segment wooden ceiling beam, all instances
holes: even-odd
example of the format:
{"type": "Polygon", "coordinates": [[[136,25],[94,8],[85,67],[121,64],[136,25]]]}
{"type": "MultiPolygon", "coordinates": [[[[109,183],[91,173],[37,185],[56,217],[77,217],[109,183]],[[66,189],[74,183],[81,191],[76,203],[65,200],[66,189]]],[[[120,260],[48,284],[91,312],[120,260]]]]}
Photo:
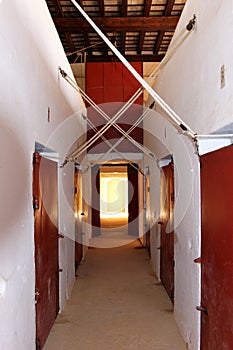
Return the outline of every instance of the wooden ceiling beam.
{"type": "Polygon", "coordinates": [[[84,32],[84,38],[85,44],[85,48],[87,48],[86,50],[90,56],[92,53],[92,48],[88,48],[92,45],[91,44],[89,37],[88,32],[84,32]]]}
{"type": "Polygon", "coordinates": [[[138,46],[137,53],[140,54],[141,54],[143,47],[145,36],[145,31],[141,31],[143,32],[140,32],[140,34],[138,46]]]}
{"type": "MultiPolygon", "coordinates": [[[[162,43],[165,32],[166,31],[163,30],[159,31],[158,37],[153,50],[154,54],[158,54],[160,47],[162,43]]],[[[165,10],[165,16],[170,16],[175,2],[175,0],[168,0],[165,10]]]]}
{"type": "MultiPolygon", "coordinates": [[[[145,55],[125,55],[125,57],[128,61],[129,62],[160,62],[164,57],[164,55],[149,55],[143,54],[145,55]]],[[[86,61],[89,62],[105,62],[118,61],[118,59],[114,56],[116,55],[87,55],[86,57],[86,61]]],[[[68,57],[70,63],[74,63],[74,58],[68,57]]]]}
{"type": "Polygon", "coordinates": [[[122,0],[122,17],[126,17],[127,15],[127,0],[122,0]]]}
{"type": "Polygon", "coordinates": [[[65,34],[65,38],[69,47],[70,51],[71,54],[73,52],[76,51],[73,41],[71,37],[71,34],[69,33],[63,33],[65,34]]]}
{"type": "MultiPolygon", "coordinates": [[[[155,16],[151,17],[96,17],[92,19],[102,31],[146,31],[150,32],[163,31],[173,31],[176,27],[179,20],[179,16],[164,16],[158,17],[155,16]]],[[[61,33],[62,32],[78,33],[86,31],[94,31],[86,20],[82,18],[54,18],[54,22],[58,31],[61,33]]]]}
{"type": "Polygon", "coordinates": [[[61,1],[56,0],[52,0],[54,6],[57,13],[59,17],[64,17],[62,10],[62,8],[60,2],[61,1]]]}
{"type": "Polygon", "coordinates": [[[165,11],[165,16],[170,16],[175,2],[175,0],[168,0],[165,11]]]}
{"type": "Polygon", "coordinates": [[[127,32],[123,31],[121,33],[121,49],[120,50],[123,55],[125,54],[125,45],[126,33],[127,32]]]}
{"type": "Polygon", "coordinates": [[[154,46],[154,51],[153,49],[154,54],[158,54],[160,47],[162,43],[165,31],[159,31],[157,39],[154,46]]]}
{"type": "Polygon", "coordinates": [[[147,0],[145,1],[144,10],[144,16],[148,17],[150,12],[152,1],[153,0],[147,0]]]}
{"type": "MultiPolygon", "coordinates": [[[[70,52],[74,52],[75,51],[75,47],[70,33],[65,32],[64,34],[65,36],[66,41],[69,47],[70,52]]],[[[64,15],[62,9],[62,5],[61,7],[60,1],[56,0],[52,0],[53,2],[53,4],[57,13],[59,17],[64,17],[64,15]]]]}
{"type": "Polygon", "coordinates": [[[104,17],[105,15],[105,13],[104,0],[100,0],[98,1],[99,5],[99,13],[100,17],[104,17]]]}

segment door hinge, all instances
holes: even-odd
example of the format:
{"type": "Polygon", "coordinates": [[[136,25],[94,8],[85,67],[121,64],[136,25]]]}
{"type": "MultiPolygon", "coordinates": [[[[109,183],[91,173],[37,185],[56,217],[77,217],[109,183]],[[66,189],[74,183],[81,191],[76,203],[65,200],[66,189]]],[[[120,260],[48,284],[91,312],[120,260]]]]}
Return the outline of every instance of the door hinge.
{"type": "Polygon", "coordinates": [[[41,346],[40,341],[37,337],[36,339],[36,350],[41,350],[41,346]]]}
{"type": "Polygon", "coordinates": [[[33,198],[33,208],[34,210],[38,210],[39,208],[39,199],[34,197],[33,198]]]}
{"type": "Polygon", "coordinates": [[[33,155],[33,164],[35,164],[39,163],[40,156],[38,152],[34,152],[33,155]]]}
{"type": "Polygon", "coordinates": [[[36,289],[35,294],[35,304],[37,304],[40,298],[40,293],[38,289],[36,289]]]}

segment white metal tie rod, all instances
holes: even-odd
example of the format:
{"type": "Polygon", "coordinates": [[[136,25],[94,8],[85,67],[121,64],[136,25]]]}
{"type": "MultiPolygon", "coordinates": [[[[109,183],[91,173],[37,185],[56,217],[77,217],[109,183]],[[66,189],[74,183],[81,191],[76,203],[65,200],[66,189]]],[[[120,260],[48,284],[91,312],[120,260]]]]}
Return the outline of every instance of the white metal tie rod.
{"type": "Polygon", "coordinates": [[[193,138],[195,137],[195,133],[191,129],[172,109],[153,89],[140,75],[124,57],[110,41],[98,27],[94,22],[86,13],[82,8],[75,0],[70,0],[88,22],[104,41],[108,46],[115,54],[124,65],[132,74],[136,79],[148,92],[151,96],[158,104],[169,116],[173,121],[175,123],[180,127],[183,132],[185,131],[188,134],[193,138]]]}
{"type": "MultiPolygon", "coordinates": [[[[174,41],[171,46],[171,50],[167,53],[163,60],[155,68],[150,74],[147,80],[149,84],[151,81],[167,63],[173,56],[177,50],[186,39],[190,33],[195,27],[196,19],[195,14],[186,27],[179,34],[174,41]],[[186,32],[185,36],[179,41],[177,40],[186,32]]],[[[107,123],[103,128],[97,131],[96,135],[95,135],[77,150],[73,152],[72,157],[74,153],[80,152],[81,153],[86,150],[89,146],[91,142],[97,140],[109,128],[108,124],[115,126],[115,123],[119,118],[130,106],[137,97],[139,97],[142,92],[142,87],[140,87],[125,105],[117,113],[113,118],[115,119],[110,121],[112,122],[107,123]]],[[[63,71],[60,69],[62,75],[74,88],[73,84],[75,84],[71,78],[63,71]]],[[[84,98],[92,105],[94,104],[93,100],[92,103],[88,100],[90,99],[76,84],[77,88],[81,93],[85,94],[84,98]]],[[[95,103],[95,109],[104,117],[103,112],[95,103]]],[[[106,120],[110,120],[109,116],[107,119],[106,120]]]]}
{"type": "MultiPolygon", "coordinates": [[[[109,120],[112,121],[108,115],[98,106],[91,99],[84,91],[82,91],[81,87],[80,89],[76,82],[73,81],[64,71],[60,69],[60,71],[64,79],[75,89],[91,104],[93,108],[97,110],[97,112],[101,114],[105,119],[109,121],[109,120]]],[[[144,146],[139,143],[135,140],[129,135],[129,131],[127,132],[122,129],[118,124],[113,123],[113,126],[126,138],[144,153],[149,157],[153,159],[154,160],[156,160],[155,155],[148,149],[144,146]]],[[[72,159],[76,158],[81,154],[93,143],[100,137],[102,137],[104,132],[102,132],[98,137],[94,139],[93,138],[89,139],[92,140],[91,144],[86,145],[87,144],[86,142],[85,146],[84,148],[81,147],[77,150],[76,150],[67,156],[66,159],[68,161],[72,159]]],[[[141,119],[143,115],[144,119],[145,117],[145,111],[142,116],[138,119],[141,119]]],[[[98,133],[98,129],[97,128],[93,129],[98,133]]],[[[135,128],[138,124],[138,120],[135,125],[135,128]]],[[[133,130],[131,125],[131,129],[130,133],[133,130]]],[[[109,128],[110,126],[108,122],[109,128]]]]}
{"type": "MultiPolygon", "coordinates": [[[[124,134],[122,137],[118,139],[116,143],[113,145],[111,145],[111,148],[98,158],[98,162],[100,160],[105,156],[108,155],[111,151],[116,149],[116,147],[120,145],[126,138],[126,137],[124,134]]],[[[143,113],[136,122],[137,123],[133,124],[127,132],[127,135],[129,135],[144,119],[148,114],[150,110],[148,109],[143,112],[143,113]]],[[[152,152],[144,146],[143,146],[140,144],[139,144],[142,151],[145,153],[145,149],[147,149],[147,155],[148,155],[154,160],[157,162],[157,159],[155,159],[155,155],[152,156],[152,152]]]]}

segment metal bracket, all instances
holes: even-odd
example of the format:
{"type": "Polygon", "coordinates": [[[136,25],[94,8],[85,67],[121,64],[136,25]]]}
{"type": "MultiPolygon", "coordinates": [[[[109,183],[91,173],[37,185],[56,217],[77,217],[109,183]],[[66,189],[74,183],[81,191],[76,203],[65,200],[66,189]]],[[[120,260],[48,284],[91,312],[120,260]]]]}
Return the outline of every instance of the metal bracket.
{"type": "Polygon", "coordinates": [[[204,313],[207,315],[208,315],[207,309],[201,306],[196,306],[196,310],[204,313]]]}

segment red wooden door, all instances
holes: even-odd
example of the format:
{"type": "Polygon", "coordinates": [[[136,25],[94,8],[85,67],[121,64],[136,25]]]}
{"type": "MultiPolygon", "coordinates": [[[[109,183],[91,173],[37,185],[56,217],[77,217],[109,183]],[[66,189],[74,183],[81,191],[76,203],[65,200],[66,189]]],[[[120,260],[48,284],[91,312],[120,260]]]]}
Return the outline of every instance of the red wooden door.
{"type": "Polygon", "coordinates": [[[99,165],[94,165],[92,168],[92,236],[95,237],[99,235],[100,235],[100,169],[99,165]]]}
{"type": "Polygon", "coordinates": [[[74,182],[75,189],[74,202],[75,223],[75,270],[76,270],[82,258],[82,217],[83,213],[82,192],[82,174],[80,170],[76,168],[75,167],[74,182]]]}
{"type": "Polygon", "coordinates": [[[201,157],[201,187],[202,209],[202,230],[201,277],[202,281],[201,294],[201,324],[201,350],[233,350],[233,325],[232,321],[233,313],[233,147],[231,146],[208,154],[201,157]]]}
{"type": "Polygon", "coordinates": [[[138,165],[136,164],[129,164],[128,167],[128,183],[129,181],[128,190],[128,234],[131,235],[138,237],[139,235],[139,228],[138,217],[139,213],[138,192],[138,165]]]}
{"type": "Polygon", "coordinates": [[[59,304],[58,249],[58,241],[57,218],[58,214],[57,201],[57,164],[54,162],[41,157],[38,153],[34,153],[33,180],[33,190],[34,212],[35,213],[34,220],[35,257],[36,281],[36,338],[37,350],[42,349],[57,315],[59,308],[59,304]]]}
{"type": "Polygon", "coordinates": [[[161,192],[160,196],[161,208],[160,218],[161,228],[161,244],[160,267],[160,274],[161,280],[171,300],[174,301],[174,232],[172,226],[173,217],[174,199],[174,174],[173,165],[172,163],[162,168],[161,179],[161,192]]]}

